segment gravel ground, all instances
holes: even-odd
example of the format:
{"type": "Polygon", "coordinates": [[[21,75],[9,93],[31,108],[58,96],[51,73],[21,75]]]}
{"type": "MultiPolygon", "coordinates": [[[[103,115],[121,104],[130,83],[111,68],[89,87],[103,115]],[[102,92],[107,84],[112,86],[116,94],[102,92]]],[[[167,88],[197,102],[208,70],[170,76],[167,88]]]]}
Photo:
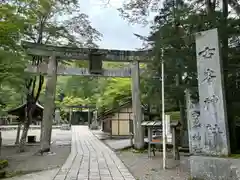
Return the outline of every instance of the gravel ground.
{"type": "MultiPolygon", "coordinates": [[[[168,154],[167,166],[167,170],[163,170],[162,165],[162,157],[161,153],[157,152],[156,151],[156,156],[149,159],[147,154],[146,152],[142,153],[135,153],[130,150],[125,150],[121,151],[118,151],[117,154],[118,156],[124,163],[129,169],[137,180],[187,180],[189,176],[189,172],[186,172],[186,167],[182,167],[182,162],[180,167],[180,161],[176,161],[172,159],[172,155],[168,154]]],[[[187,157],[181,156],[181,162],[187,160],[187,157]]]]}
{"type": "MultiPolygon", "coordinates": [[[[71,131],[65,131],[58,129],[53,129],[52,132],[52,141],[56,141],[63,140],[63,141],[67,140],[67,141],[71,140],[71,131]]],[[[12,130],[10,131],[2,131],[2,136],[3,142],[2,140],[3,145],[14,145],[17,132],[16,130],[12,130]]],[[[28,131],[28,135],[32,135],[36,136],[36,139],[39,143],[40,139],[40,129],[36,129],[34,130],[30,130],[28,131]]]]}
{"type": "Polygon", "coordinates": [[[132,173],[137,180],[187,180],[189,176],[188,158],[184,156],[181,156],[181,161],[177,161],[173,160],[171,152],[168,155],[167,166],[167,170],[163,170],[162,165],[162,156],[160,152],[156,152],[156,156],[149,159],[147,152],[141,153],[135,153],[130,150],[120,150],[130,146],[130,139],[109,139],[108,135],[99,130],[92,131],[95,136],[101,140],[117,153],[118,156],[124,163],[132,173]]]}
{"type": "Polygon", "coordinates": [[[14,177],[6,179],[8,180],[51,180],[55,177],[56,173],[60,170],[58,169],[52,169],[54,170],[49,170],[38,172],[28,174],[21,176],[16,176],[14,177]]]}
{"type": "Polygon", "coordinates": [[[119,150],[130,147],[131,145],[131,143],[130,139],[110,139],[109,133],[104,133],[103,131],[99,130],[91,130],[92,133],[99,139],[107,145],[113,150],[115,150],[113,151],[119,150]]]}
{"type": "MultiPolygon", "coordinates": [[[[39,149],[39,143],[30,146],[30,145],[26,147],[26,152],[22,153],[17,153],[18,147],[13,145],[15,141],[16,131],[8,131],[2,132],[3,144],[1,154],[1,158],[9,160],[9,166],[6,170],[13,171],[26,171],[28,172],[56,168],[62,165],[66,160],[70,152],[71,146],[71,131],[63,131],[58,129],[54,129],[52,133],[52,144],[51,149],[52,153],[47,154],[47,153],[42,156],[35,154],[39,149]]],[[[40,137],[40,130],[31,130],[28,135],[36,135],[39,142],[40,137]]]]}

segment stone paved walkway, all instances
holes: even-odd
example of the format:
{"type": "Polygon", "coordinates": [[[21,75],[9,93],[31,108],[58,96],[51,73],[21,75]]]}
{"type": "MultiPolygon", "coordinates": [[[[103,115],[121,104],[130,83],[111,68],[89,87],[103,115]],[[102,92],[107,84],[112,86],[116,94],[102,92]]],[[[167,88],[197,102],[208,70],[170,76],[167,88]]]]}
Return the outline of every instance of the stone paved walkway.
{"type": "Polygon", "coordinates": [[[118,158],[114,152],[98,139],[91,133],[87,126],[72,126],[72,145],[71,152],[67,160],[60,170],[57,173],[53,180],[135,180],[135,179],[119,158],[118,158]]]}

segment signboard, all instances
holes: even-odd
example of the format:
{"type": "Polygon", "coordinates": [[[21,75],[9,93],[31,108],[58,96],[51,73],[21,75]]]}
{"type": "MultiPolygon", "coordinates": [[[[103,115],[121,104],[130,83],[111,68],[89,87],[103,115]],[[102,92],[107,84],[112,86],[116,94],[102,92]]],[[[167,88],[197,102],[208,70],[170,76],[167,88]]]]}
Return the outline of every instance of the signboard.
{"type": "MultiPolygon", "coordinates": [[[[70,76],[92,76],[111,77],[131,77],[131,68],[129,67],[118,69],[107,69],[109,70],[103,69],[103,70],[101,75],[97,74],[92,74],[90,73],[88,68],[81,68],[67,67],[59,65],[57,71],[57,75],[70,76]]],[[[41,64],[38,66],[28,65],[26,69],[24,70],[27,72],[36,73],[47,74],[47,69],[48,65],[46,64],[41,64]]],[[[144,71],[142,70],[141,70],[142,72],[144,71]]]]}
{"type": "Polygon", "coordinates": [[[103,71],[102,68],[102,59],[101,55],[97,54],[89,54],[89,70],[91,74],[96,74],[97,76],[97,74],[101,75],[103,71]]]}

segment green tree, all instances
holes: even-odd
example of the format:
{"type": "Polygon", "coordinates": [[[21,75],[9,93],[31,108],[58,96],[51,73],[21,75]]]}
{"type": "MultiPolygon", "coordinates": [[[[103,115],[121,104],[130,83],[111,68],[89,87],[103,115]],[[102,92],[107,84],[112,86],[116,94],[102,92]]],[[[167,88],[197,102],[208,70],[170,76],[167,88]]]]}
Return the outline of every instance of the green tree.
{"type": "MultiPolygon", "coordinates": [[[[157,16],[155,18],[155,23],[150,37],[151,43],[155,52],[155,59],[149,69],[153,77],[156,73],[160,74],[160,48],[166,49],[163,58],[165,62],[166,70],[166,81],[170,89],[170,92],[167,87],[166,92],[170,98],[174,98],[179,95],[181,96],[176,99],[183,97],[183,90],[189,86],[196,86],[196,66],[195,47],[193,35],[196,32],[218,27],[219,30],[224,69],[225,88],[227,97],[227,106],[232,150],[234,150],[235,134],[234,130],[235,126],[234,120],[236,115],[237,109],[234,103],[239,102],[238,93],[238,88],[236,88],[236,81],[238,77],[236,74],[238,64],[237,60],[239,56],[237,46],[239,46],[239,28],[237,24],[239,24],[239,2],[233,0],[227,1],[223,0],[220,10],[216,8],[219,1],[195,1],[192,3],[179,1],[165,0],[162,8],[157,5],[161,2],[157,0],[151,1],[131,0],[120,9],[123,16],[131,22],[138,23],[142,23],[153,9],[158,10],[157,16]],[[187,79],[181,82],[176,83],[178,73],[178,77],[187,75],[187,79]],[[229,4],[233,9],[228,9],[229,4]],[[174,71],[171,73],[168,71],[174,71]]],[[[152,89],[161,85],[153,82],[152,82],[152,89]]]]}
{"type": "MultiPolygon", "coordinates": [[[[4,26],[3,30],[5,33],[4,41],[1,41],[1,46],[4,46],[5,50],[11,47],[12,49],[19,44],[19,40],[26,40],[42,44],[66,45],[71,46],[85,46],[90,44],[88,43],[93,43],[94,40],[98,40],[101,34],[91,27],[90,23],[87,16],[80,12],[80,7],[78,2],[74,0],[68,1],[67,2],[59,0],[45,0],[35,1],[21,0],[13,1],[9,0],[3,2],[0,9],[3,22],[1,22],[4,26]]],[[[26,100],[27,104],[26,115],[24,123],[24,128],[20,142],[20,151],[24,151],[24,146],[29,126],[32,121],[32,115],[36,107],[36,102],[37,102],[41,92],[44,80],[44,76],[40,75],[38,76],[29,76],[26,80],[26,100]]],[[[26,60],[30,62],[34,65],[41,63],[42,59],[38,57],[26,58],[26,60]]]]}
{"type": "MultiPolygon", "coordinates": [[[[85,105],[89,104],[90,105],[95,105],[99,108],[102,109],[111,108],[114,104],[115,106],[120,102],[124,101],[124,98],[131,96],[131,82],[129,78],[112,78],[100,77],[102,78],[94,77],[88,77],[74,76],[68,78],[65,84],[66,85],[62,84],[61,88],[60,88],[64,93],[66,97],[76,97],[80,98],[84,100],[83,104],[85,105]]],[[[104,63],[104,68],[108,69],[115,68],[120,68],[124,66],[126,66],[126,64],[122,63],[104,63]]],[[[85,64],[80,63],[76,64],[75,65],[75,66],[80,67],[87,67],[87,65],[85,64]]],[[[77,105],[79,104],[75,104],[73,105],[77,105]]]]}
{"type": "MultiPolygon", "coordinates": [[[[21,53],[21,48],[19,45],[19,41],[22,36],[21,36],[24,31],[25,26],[27,26],[33,22],[30,11],[26,11],[18,6],[18,4],[12,3],[9,1],[3,1],[0,6],[0,16],[1,20],[0,25],[0,79],[1,86],[0,89],[0,101],[5,104],[4,108],[0,110],[6,110],[7,108],[18,104],[20,102],[14,101],[19,99],[19,97],[15,92],[24,92],[24,78],[26,77],[26,73],[24,73],[24,69],[27,62],[25,58],[23,53],[21,53]],[[11,90],[12,95],[10,95],[8,90],[11,90]],[[14,99],[14,94],[16,95],[16,99],[14,99]],[[6,94],[9,94],[7,97],[6,94]]],[[[22,0],[21,3],[26,3],[27,1],[22,0]]]]}

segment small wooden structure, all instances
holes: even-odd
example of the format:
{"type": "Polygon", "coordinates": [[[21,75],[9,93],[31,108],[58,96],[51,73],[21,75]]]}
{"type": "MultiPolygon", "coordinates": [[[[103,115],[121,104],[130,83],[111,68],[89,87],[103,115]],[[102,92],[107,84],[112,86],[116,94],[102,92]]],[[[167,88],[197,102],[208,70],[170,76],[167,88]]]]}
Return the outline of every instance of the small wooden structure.
{"type": "MultiPolygon", "coordinates": [[[[8,114],[17,116],[18,118],[17,120],[19,121],[18,124],[17,134],[15,144],[18,144],[19,142],[21,128],[21,124],[24,122],[25,118],[25,113],[26,103],[23,104],[13,109],[8,110],[7,112],[8,114]]],[[[42,121],[44,107],[37,102],[36,103],[36,109],[34,111],[33,116],[32,114],[33,119],[33,123],[35,123],[41,121],[42,121]]],[[[28,143],[35,143],[36,141],[36,136],[35,136],[28,135],[27,139],[28,143]]]]}
{"type": "MultiPolygon", "coordinates": [[[[145,121],[140,124],[148,129],[148,156],[151,157],[151,147],[157,145],[162,145],[162,135],[160,139],[158,135],[158,137],[157,139],[153,138],[153,130],[160,129],[162,129],[162,121],[145,121]]],[[[179,122],[180,121],[171,121],[170,123],[170,127],[172,135],[172,141],[173,151],[173,155],[175,160],[179,160],[180,159],[179,152],[179,147],[178,149],[179,144],[177,140],[177,136],[179,135],[179,127],[181,126],[179,122]]],[[[155,154],[154,151],[153,153],[155,154]]]]}
{"type": "MultiPolygon", "coordinates": [[[[110,133],[111,137],[127,137],[132,136],[133,132],[134,119],[133,114],[133,109],[131,97],[127,99],[124,102],[113,108],[103,112],[98,116],[98,119],[101,123],[103,133],[104,132],[110,133]]],[[[142,111],[142,115],[144,112],[144,105],[141,105],[142,111]]]]}
{"type": "Polygon", "coordinates": [[[116,107],[104,112],[99,115],[98,120],[100,120],[103,132],[106,132],[110,133],[111,137],[122,136],[120,137],[126,136],[126,137],[131,135],[133,132],[133,113],[131,100],[129,100],[116,107]]]}
{"type": "Polygon", "coordinates": [[[32,135],[28,135],[27,138],[27,142],[30,143],[36,143],[36,136],[32,135]]]}

